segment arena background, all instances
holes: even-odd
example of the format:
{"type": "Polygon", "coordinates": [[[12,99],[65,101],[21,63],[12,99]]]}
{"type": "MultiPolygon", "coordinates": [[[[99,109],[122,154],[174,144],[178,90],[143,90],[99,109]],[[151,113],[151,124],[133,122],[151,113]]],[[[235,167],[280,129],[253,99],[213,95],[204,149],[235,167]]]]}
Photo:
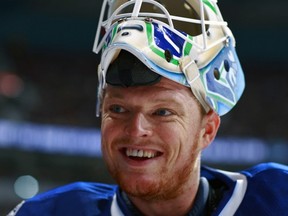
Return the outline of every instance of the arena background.
{"type": "MultiPolygon", "coordinates": [[[[91,52],[102,0],[25,0],[2,0],[0,4],[0,215],[5,215],[21,200],[40,192],[74,181],[90,181],[113,182],[107,173],[101,157],[99,145],[99,120],[95,116],[96,91],[97,81],[96,69],[100,58],[91,52]]],[[[288,25],[287,0],[270,1],[266,0],[219,0],[219,5],[224,17],[228,22],[237,40],[237,49],[246,77],[246,90],[238,105],[228,114],[222,118],[222,125],[215,143],[204,152],[203,157],[204,164],[236,171],[260,162],[274,161],[288,164],[288,135],[287,131],[288,109],[287,71],[288,25]]]]}

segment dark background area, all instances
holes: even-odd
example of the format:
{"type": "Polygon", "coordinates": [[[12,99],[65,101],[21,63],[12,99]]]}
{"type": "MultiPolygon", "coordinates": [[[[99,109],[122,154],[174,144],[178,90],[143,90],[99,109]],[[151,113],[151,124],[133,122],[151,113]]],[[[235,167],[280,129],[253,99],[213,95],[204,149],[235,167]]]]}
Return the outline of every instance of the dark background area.
{"type": "MultiPolygon", "coordinates": [[[[14,122],[27,122],[46,125],[58,125],[71,127],[99,129],[99,119],[95,117],[95,112],[97,81],[97,66],[100,58],[92,52],[92,48],[102,1],[98,0],[28,0],[24,1],[16,0],[1,0],[0,5],[0,120],[8,120],[14,122]]],[[[288,139],[287,127],[288,115],[288,91],[287,84],[288,72],[287,51],[288,25],[287,0],[270,1],[266,0],[219,0],[219,4],[223,17],[228,23],[236,38],[237,50],[246,78],[246,89],[242,98],[237,106],[228,114],[222,117],[222,124],[218,137],[254,137],[265,140],[272,144],[280,141],[285,144],[288,139]]],[[[13,185],[16,178],[22,175],[32,175],[38,179],[41,191],[66,183],[79,180],[90,181],[112,182],[106,171],[101,158],[74,155],[58,154],[49,154],[41,152],[22,150],[12,146],[0,147],[0,214],[5,213],[22,199],[13,194],[13,185]]],[[[235,170],[245,166],[225,164],[224,168],[235,170]]]]}

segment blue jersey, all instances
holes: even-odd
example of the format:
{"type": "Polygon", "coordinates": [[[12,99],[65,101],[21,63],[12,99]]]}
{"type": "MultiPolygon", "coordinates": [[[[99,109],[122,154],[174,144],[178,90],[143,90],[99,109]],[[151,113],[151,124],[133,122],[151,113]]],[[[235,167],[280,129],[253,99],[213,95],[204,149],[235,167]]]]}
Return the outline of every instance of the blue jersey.
{"type": "MultiPolygon", "coordinates": [[[[272,163],[264,163],[256,166],[250,169],[239,172],[230,172],[204,167],[201,168],[201,176],[211,182],[220,182],[225,186],[220,199],[214,209],[212,215],[218,215],[229,216],[233,215],[240,216],[260,215],[263,216],[288,215],[288,167],[283,165],[272,163]]],[[[119,189],[117,185],[113,185],[94,183],[77,182],[38,195],[19,204],[9,215],[26,216],[78,216],[83,215],[94,216],[98,215],[105,216],[119,216],[123,215],[127,216],[134,215],[129,209],[120,195],[119,189]]]]}

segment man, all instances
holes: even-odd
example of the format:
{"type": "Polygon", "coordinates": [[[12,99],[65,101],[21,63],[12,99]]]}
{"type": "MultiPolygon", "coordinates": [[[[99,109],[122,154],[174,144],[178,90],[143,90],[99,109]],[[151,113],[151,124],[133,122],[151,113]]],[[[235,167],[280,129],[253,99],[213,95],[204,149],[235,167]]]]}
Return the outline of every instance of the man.
{"type": "Polygon", "coordinates": [[[111,174],[119,186],[93,183],[74,183],[39,195],[20,204],[10,215],[146,215],[150,216],[165,215],[173,216],[194,215],[285,215],[288,209],[286,202],[288,198],[287,176],[288,170],[286,166],[275,164],[262,164],[245,171],[234,173],[202,167],[200,162],[202,150],[211,144],[217,133],[220,123],[220,116],[230,111],[240,98],[244,88],[244,76],[234,49],[235,44],[233,36],[223,20],[215,2],[211,0],[199,0],[183,1],[167,0],[160,3],[151,0],[139,1],[104,1],[98,29],[96,36],[95,51],[104,48],[98,71],[99,83],[97,114],[102,114],[102,147],[103,157],[111,174]],[[98,44],[101,26],[107,29],[102,41],[98,44]],[[108,19],[103,22],[106,6],[109,5],[108,19]],[[176,27],[174,23],[186,21],[176,27]],[[169,11],[176,12],[171,15],[169,11]]]}

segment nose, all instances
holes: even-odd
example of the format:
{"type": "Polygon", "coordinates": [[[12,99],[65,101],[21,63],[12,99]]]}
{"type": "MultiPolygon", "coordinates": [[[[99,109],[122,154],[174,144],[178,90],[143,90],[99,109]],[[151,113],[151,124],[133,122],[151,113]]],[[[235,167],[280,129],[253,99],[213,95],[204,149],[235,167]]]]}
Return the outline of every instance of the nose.
{"type": "Polygon", "coordinates": [[[152,129],[151,125],[149,121],[145,115],[141,113],[136,113],[132,115],[131,115],[128,121],[127,120],[125,131],[127,135],[134,137],[148,137],[152,135],[152,129]]]}

